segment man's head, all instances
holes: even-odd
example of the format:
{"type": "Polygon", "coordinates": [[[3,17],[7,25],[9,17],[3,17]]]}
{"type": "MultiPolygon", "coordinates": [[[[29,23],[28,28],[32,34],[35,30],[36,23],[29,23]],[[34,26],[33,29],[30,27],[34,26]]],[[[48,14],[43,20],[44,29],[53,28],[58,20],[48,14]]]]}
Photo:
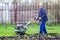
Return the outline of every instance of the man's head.
{"type": "Polygon", "coordinates": [[[39,3],[39,8],[42,8],[43,7],[43,3],[39,3]]]}

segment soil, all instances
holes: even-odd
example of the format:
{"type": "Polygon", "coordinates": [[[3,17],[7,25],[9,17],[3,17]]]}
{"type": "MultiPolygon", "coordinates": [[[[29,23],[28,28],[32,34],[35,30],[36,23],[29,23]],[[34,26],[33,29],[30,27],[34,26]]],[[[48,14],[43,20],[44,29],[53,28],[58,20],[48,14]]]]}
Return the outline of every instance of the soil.
{"type": "Polygon", "coordinates": [[[11,37],[13,36],[7,37],[8,36],[4,37],[0,37],[0,40],[60,40],[60,35],[58,34],[50,34],[46,35],[36,34],[32,35],[26,34],[24,35],[19,35],[15,36],[11,37]]]}

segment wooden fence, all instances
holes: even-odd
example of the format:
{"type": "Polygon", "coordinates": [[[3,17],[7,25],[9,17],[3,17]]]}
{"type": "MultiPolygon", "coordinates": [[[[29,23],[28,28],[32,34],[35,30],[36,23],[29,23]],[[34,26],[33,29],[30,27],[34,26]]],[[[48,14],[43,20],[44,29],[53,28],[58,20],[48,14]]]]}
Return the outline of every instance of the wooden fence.
{"type": "MultiPolygon", "coordinates": [[[[31,3],[31,5],[28,4],[28,2],[24,4],[23,4],[19,2],[14,1],[10,4],[12,5],[8,4],[10,3],[0,2],[1,6],[0,7],[0,23],[27,23],[25,22],[29,21],[30,17],[32,19],[38,16],[39,8],[39,2],[36,1],[35,3],[31,3]]],[[[49,18],[48,23],[60,23],[60,1],[58,0],[57,0],[57,4],[56,2],[48,1],[44,3],[44,5],[47,10],[48,18],[49,18]]]]}

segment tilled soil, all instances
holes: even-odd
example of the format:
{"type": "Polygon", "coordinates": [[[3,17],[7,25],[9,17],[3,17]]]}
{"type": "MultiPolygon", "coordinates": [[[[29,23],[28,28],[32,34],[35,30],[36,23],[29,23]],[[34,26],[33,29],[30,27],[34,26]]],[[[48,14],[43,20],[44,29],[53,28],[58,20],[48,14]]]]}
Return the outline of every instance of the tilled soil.
{"type": "Polygon", "coordinates": [[[60,40],[60,35],[56,34],[50,34],[46,35],[36,34],[32,35],[27,34],[23,35],[19,35],[12,37],[13,36],[9,37],[5,36],[7,37],[0,37],[0,40],[60,40]]]}

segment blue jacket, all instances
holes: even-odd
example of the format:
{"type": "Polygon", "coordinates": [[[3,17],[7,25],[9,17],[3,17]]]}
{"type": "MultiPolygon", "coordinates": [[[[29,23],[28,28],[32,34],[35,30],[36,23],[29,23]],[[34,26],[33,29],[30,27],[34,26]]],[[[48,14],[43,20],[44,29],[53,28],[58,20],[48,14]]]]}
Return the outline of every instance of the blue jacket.
{"type": "Polygon", "coordinates": [[[41,17],[41,21],[48,21],[48,18],[46,13],[47,13],[45,8],[43,7],[39,10],[38,17],[38,18],[41,17]]]}

